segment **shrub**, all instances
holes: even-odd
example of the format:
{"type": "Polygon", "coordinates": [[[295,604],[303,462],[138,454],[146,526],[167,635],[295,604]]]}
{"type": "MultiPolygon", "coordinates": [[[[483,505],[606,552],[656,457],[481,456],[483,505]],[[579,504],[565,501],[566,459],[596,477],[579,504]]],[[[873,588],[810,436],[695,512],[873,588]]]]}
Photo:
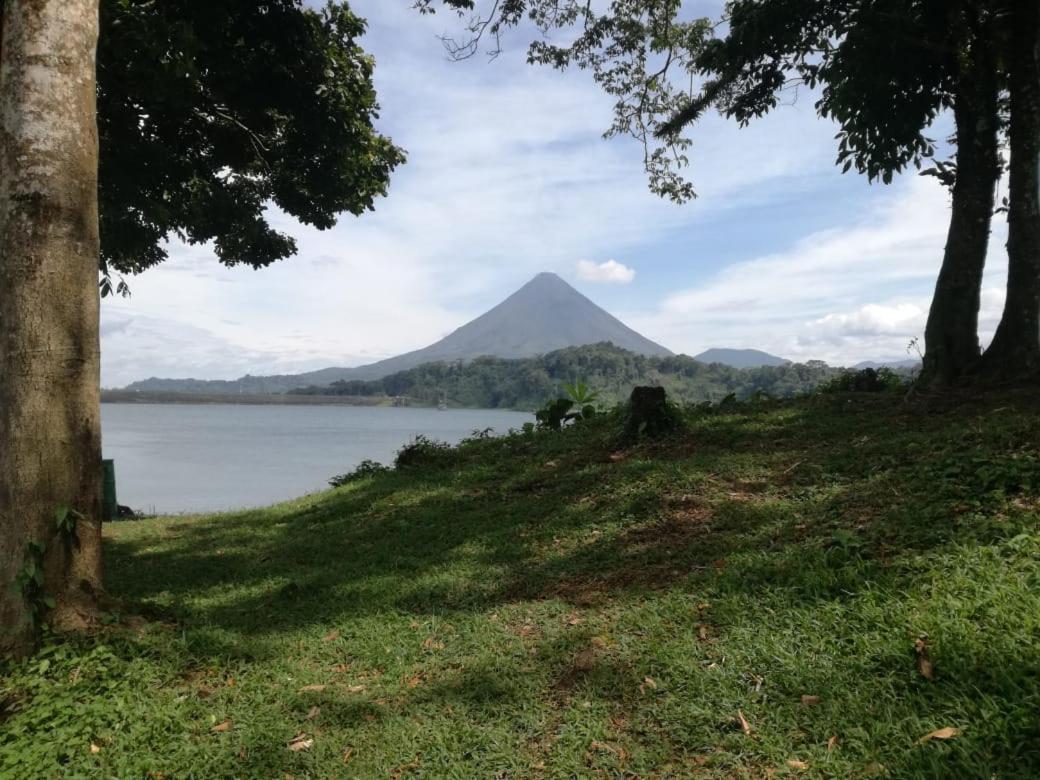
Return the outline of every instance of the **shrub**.
{"type": "Polygon", "coordinates": [[[572,400],[565,398],[558,398],[547,402],[545,406],[535,412],[536,419],[539,427],[550,430],[561,430],[564,424],[575,416],[570,411],[574,404],[572,400]]]}
{"type": "Polygon", "coordinates": [[[364,459],[350,472],[335,476],[328,481],[331,487],[339,487],[354,481],[375,476],[389,471],[388,467],[370,459],[364,459]]]}
{"type": "Polygon", "coordinates": [[[457,450],[445,442],[434,440],[420,434],[398,451],[395,458],[395,468],[402,469],[429,467],[440,467],[451,465],[456,459],[457,450]]]}
{"type": "Polygon", "coordinates": [[[629,400],[622,409],[622,430],[620,439],[624,443],[631,443],[642,438],[657,438],[679,431],[683,426],[682,412],[668,400],[664,388],[651,386],[638,386],[633,389],[629,400]]]}
{"type": "Polygon", "coordinates": [[[883,367],[879,369],[867,368],[858,371],[846,370],[834,376],[819,386],[819,393],[843,393],[847,392],[862,393],[874,393],[892,391],[897,391],[905,387],[906,383],[900,375],[888,368],[883,367]]]}

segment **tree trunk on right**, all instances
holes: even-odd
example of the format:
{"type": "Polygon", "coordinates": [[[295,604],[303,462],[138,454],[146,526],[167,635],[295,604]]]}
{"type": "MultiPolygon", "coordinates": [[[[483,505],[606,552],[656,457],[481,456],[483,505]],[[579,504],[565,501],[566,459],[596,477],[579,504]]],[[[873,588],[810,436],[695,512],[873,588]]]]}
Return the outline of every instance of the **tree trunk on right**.
{"type": "Polygon", "coordinates": [[[952,192],[951,215],[944,255],[925,329],[925,350],[920,385],[950,385],[978,366],[980,355],[978,324],[982,282],[999,171],[998,140],[998,87],[988,25],[981,25],[971,36],[969,52],[961,67],[954,104],[957,141],[956,176],[952,192]]]}
{"type": "Polygon", "coordinates": [[[38,621],[46,620],[60,629],[85,627],[94,618],[101,584],[98,243],[95,54],[98,31],[98,0],[5,0],[2,5],[2,42],[0,55],[0,654],[28,650],[38,621]]]}
{"type": "Polygon", "coordinates": [[[1011,113],[1009,134],[1010,158],[1008,231],[1007,249],[1009,261],[1007,291],[1004,311],[993,340],[983,358],[983,373],[988,378],[997,380],[1018,379],[1040,372],[1040,3],[1035,0],[1019,0],[1010,4],[1009,86],[1011,113]]]}

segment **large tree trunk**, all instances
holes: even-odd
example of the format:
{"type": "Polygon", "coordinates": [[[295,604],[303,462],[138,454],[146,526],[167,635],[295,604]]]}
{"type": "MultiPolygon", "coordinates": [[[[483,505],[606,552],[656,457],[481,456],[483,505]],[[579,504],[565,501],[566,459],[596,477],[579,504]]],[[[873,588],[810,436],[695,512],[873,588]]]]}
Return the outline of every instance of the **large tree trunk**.
{"type": "Polygon", "coordinates": [[[97,154],[95,52],[98,33],[98,0],[6,0],[3,5],[0,75],[0,652],[26,649],[32,638],[31,616],[44,617],[60,629],[81,627],[93,620],[101,585],[100,528],[100,457],[97,154]],[[32,556],[29,543],[44,547],[42,591],[23,594],[11,588],[32,556]],[[71,535],[56,529],[56,514],[64,509],[81,514],[71,535]]]}
{"type": "Polygon", "coordinates": [[[984,357],[984,373],[992,379],[1011,379],[1027,376],[1040,371],[1040,4],[1035,0],[1020,0],[1011,5],[1010,23],[1009,82],[1011,115],[1009,135],[1010,155],[1008,237],[1009,268],[1005,308],[994,338],[984,357]]]}
{"type": "Polygon", "coordinates": [[[957,140],[957,172],[952,192],[951,215],[944,255],[925,329],[925,352],[920,383],[924,385],[950,385],[977,366],[980,356],[978,329],[981,288],[999,170],[998,143],[998,89],[995,69],[987,34],[979,32],[959,76],[954,106],[957,140]]]}

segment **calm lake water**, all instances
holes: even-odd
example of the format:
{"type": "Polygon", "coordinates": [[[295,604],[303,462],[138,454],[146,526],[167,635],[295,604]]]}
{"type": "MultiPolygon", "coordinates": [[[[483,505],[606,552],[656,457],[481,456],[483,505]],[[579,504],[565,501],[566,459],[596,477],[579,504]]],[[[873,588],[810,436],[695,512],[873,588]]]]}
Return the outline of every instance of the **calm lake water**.
{"type": "Polygon", "coordinates": [[[497,410],[444,410],[408,408],[333,406],[102,404],[104,458],[115,459],[118,501],[139,511],[163,513],[197,512],[262,506],[327,488],[328,478],[350,470],[366,457],[389,465],[397,449],[419,434],[454,443],[478,430],[490,427],[500,434],[534,419],[531,414],[497,410]]]}

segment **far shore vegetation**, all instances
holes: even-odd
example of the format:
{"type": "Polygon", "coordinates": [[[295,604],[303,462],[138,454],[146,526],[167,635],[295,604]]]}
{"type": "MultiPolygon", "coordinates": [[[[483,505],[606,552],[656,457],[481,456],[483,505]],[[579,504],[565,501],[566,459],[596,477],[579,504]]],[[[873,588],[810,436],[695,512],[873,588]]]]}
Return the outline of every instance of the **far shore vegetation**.
{"type": "MultiPolygon", "coordinates": [[[[588,382],[604,405],[614,405],[626,399],[635,385],[658,385],[664,387],[671,398],[682,403],[716,402],[732,394],[738,401],[755,396],[783,398],[810,392],[826,383],[851,373],[848,369],[831,367],[821,361],[740,369],[718,363],[703,363],[684,355],[659,357],[636,354],[607,343],[562,349],[542,356],[519,359],[483,357],[468,361],[434,362],[371,381],[355,380],[295,389],[286,394],[202,394],[154,391],[104,390],[102,401],[116,403],[199,403],[384,405],[432,407],[495,408],[535,411],[549,399],[563,394],[566,384],[580,378],[588,382]]],[[[914,370],[901,368],[887,373],[909,382],[914,370]]]]}

